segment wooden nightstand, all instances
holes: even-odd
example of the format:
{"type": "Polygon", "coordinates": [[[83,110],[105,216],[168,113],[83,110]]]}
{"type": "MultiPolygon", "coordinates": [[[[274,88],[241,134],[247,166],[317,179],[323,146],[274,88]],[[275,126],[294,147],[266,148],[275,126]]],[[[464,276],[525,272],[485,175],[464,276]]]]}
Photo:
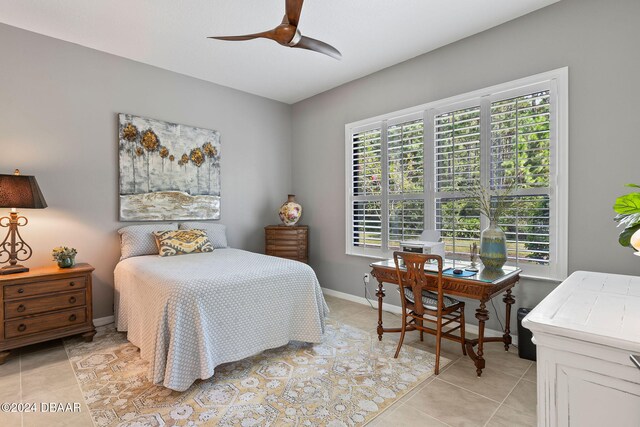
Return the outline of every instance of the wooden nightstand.
{"type": "Polygon", "coordinates": [[[37,268],[25,273],[0,276],[0,319],[2,323],[0,330],[0,364],[4,363],[10,354],[9,350],[36,343],[78,334],[82,334],[85,341],[91,341],[96,332],[93,324],[92,305],[92,273],[94,269],[90,264],[78,264],[72,268],[61,269],[56,266],[37,268]]]}
{"type": "Polygon", "coordinates": [[[298,226],[272,225],[265,227],[265,253],[269,255],[296,260],[301,262],[308,263],[308,237],[309,233],[308,226],[303,225],[298,226]]]}

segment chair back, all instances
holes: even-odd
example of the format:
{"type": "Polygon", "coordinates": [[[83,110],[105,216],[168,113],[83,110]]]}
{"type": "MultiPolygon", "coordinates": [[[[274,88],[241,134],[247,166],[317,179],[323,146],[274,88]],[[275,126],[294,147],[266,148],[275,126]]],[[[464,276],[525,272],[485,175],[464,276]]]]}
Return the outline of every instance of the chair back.
{"type": "MultiPolygon", "coordinates": [[[[425,265],[429,260],[437,260],[438,272],[436,283],[438,300],[437,309],[439,315],[444,307],[443,286],[442,274],[443,268],[443,260],[441,256],[437,255],[406,252],[399,252],[397,251],[393,253],[401,296],[403,306],[405,302],[405,294],[404,289],[409,288],[413,292],[414,300],[415,312],[420,315],[424,314],[424,307],[422,301],[422,289],[427,290],[434,287],[429,285],[429,279],[425,271],[425,265]],[[406,271],[403,271],[400,263],[400,259],[404,264],[406,271]]],[[[430,279],[433,280],[433,275],[430,279]]]]}

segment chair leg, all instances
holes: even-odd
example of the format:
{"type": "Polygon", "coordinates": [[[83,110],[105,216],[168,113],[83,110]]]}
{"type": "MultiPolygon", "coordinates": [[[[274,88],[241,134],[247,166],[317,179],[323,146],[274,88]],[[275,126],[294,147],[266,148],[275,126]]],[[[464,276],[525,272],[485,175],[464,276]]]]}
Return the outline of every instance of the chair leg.
{"type": "Polygon", "coordinates": [[[442,326],[442,318],[438,317],[437,321],[436,340],[436,357],[434,373],[435,375],[439,375],[439,370],[440,352],[441,348],[442,326]]]}
{"type": "Polygon", "coordinates": [[[401,332],[400,338],[394,358],[398,358],[399,353],[403,342],[406,330],[406,322],[407,316],[403,309],[403,313],[401,332]]]}
{"type": "Polygon", "coordinates": [[[463,355],[466,356],[467,354],[465,343],[465,322],[464,307],[461,308],[461,312],[460,325],[461,325],[460,329],[461,343],[463,355]]]}
{"type": "MultiPolygon", "coordinates": [[[[424,332],[421,328],[420,332],[420,341],[424,341],[424,332]]],[[[422,328],[423,327],[423,323],[422,319],[421,319],[417,321],[419,327],[422,328]]]]}

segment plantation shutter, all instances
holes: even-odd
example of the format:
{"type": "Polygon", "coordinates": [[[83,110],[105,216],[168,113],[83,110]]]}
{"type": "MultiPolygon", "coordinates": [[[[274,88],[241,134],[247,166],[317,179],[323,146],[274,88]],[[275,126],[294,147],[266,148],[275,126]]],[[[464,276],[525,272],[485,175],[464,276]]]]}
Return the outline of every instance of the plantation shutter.
{"type": "Polygon", "coordinates": [[[373,201],[361,202],[355,201],[353,204],[353,245],[356,246],[370,248],[381,248],[382,242],[382,234],[381,225],[382,221],[381,214],[381,201],[373,201]]]}
{"type": "Polygon", "coordinates": [[[465,191],[472,186],[479,184],[480,174],[480,106],[445,113],[435,116],[434,126],[436,185],[437,192],[444,192],[465,191]]]}
{"type": "Polygon", "coordinates": [[[352,245],[364,248],[382,248],[382,223],[381,210],[382,178],[382,127],[378,127],[354,133],[352,137],[352,193],[353,197],[352,216],[352,245]]]}
{"type": "Polygon", "coordinates": [[[480,183],[481,135],[481,109],[479,105],[438,114],[434,118],[435,202],[435,228],[440,231],[448,258],[460,259],[466,258],[471,242],[479,242],[480,226],[480,214],[477,201],[467,197],[468,190],[480,183]]]}
{"type": "Polygon", "coordinates": [[[548,90],[523,96],[491,103],[491,189],[503,188],[510,178],[519,177],[517,189],[532,188],[549,188],[550,154],[550,95],[548,90]]]}
{"type": "Polygon", "coordinates": [[[519,263],[549,264],[550,254],[550,121],[551,111],[550,94],[548,90],[530,93],[522,96],[491,102],[491,123],[490,186],[492,190],[504,188],[517,177],[516,188],[508,199],[508,209],[499,224],[507,235],[508,258],[519,263]]]}
{"type": "Polygon", "coordinates": [[[390,195],[399,194],[422,194],[424,191],[424,150],[423,135],[424,131],[423,120],[421,119],[395,125],[391,125],[387,128],[389,192],[390,195]]]}
{"type": "Polygon", "coordinates": [[[417,240],[424,229],[424,124],[423,119],[419,118],[395,124],[390,124],[387,128],[387,159],[388,181],[388,247],[392,249],[399,249],[401,241],[417,240]]]}
{"type": "Polygon", "coordinates": [[[508,258],[519,263],[531,263],[549,265],[550,249],[550,199],[548,195],[533,195],[531,196],[512,196],[507,199],[509,207],[498,224],[505,232],[507,240],[508,258]]]}
{"type": "Polygon", "coordinates": [[[480,212],[480,192],[503,210],[497,222],[506,234],[508,263],[522,268],[524,274],[533,277],[560,279],[566,277],[567,239],[567,70],[562,69],[450,98],[345,125],[346,211],[346,254],[389,258],[403,241],[418,240],[424,230],[440,230],[447,259],[468,261],[471,244],[480,243],[481,230],[489,226],[489,219],[480,212]]]}

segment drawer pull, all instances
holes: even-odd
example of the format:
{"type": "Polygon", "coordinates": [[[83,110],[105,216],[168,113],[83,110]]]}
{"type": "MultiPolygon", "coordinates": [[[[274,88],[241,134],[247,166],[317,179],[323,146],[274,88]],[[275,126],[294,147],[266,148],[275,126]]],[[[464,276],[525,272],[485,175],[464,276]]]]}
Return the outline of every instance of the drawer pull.
{"type": "Polygon", "coordinates": [[[69,298],[69,303],[73,304],[77,301],[76,297],[73,296],[69,298]]]}
{"type": "Polygon", "coordinates": [[[68,284],[73,287],[74,285],[75,287],[75,282],[72,281],[68,284]]]}
{"type": "Polygon", "coordinates": [[[18,288],[18,293],[22,294],[23,292],[24,294],[24,289],[20,288],[19,290],[18,288]]]}
{"type": "Polygon", "coordinates": [[[27,328],[25,324],[20,324],[17,329],[18,329],[19,332],[24,332],[26,329],[27,328]]]}
{"type": "Polygon", "coordinates": [[[21,304],[17,307],[17,311],[20,312],[24,312],[26,308],[23,304],[21,304]]]}
{"type": "Polygon", "coordinates": [[[78,317],[74,314],[73,314],[69,316],[69,321],[75,321],[77,318],[78,317]]]}

